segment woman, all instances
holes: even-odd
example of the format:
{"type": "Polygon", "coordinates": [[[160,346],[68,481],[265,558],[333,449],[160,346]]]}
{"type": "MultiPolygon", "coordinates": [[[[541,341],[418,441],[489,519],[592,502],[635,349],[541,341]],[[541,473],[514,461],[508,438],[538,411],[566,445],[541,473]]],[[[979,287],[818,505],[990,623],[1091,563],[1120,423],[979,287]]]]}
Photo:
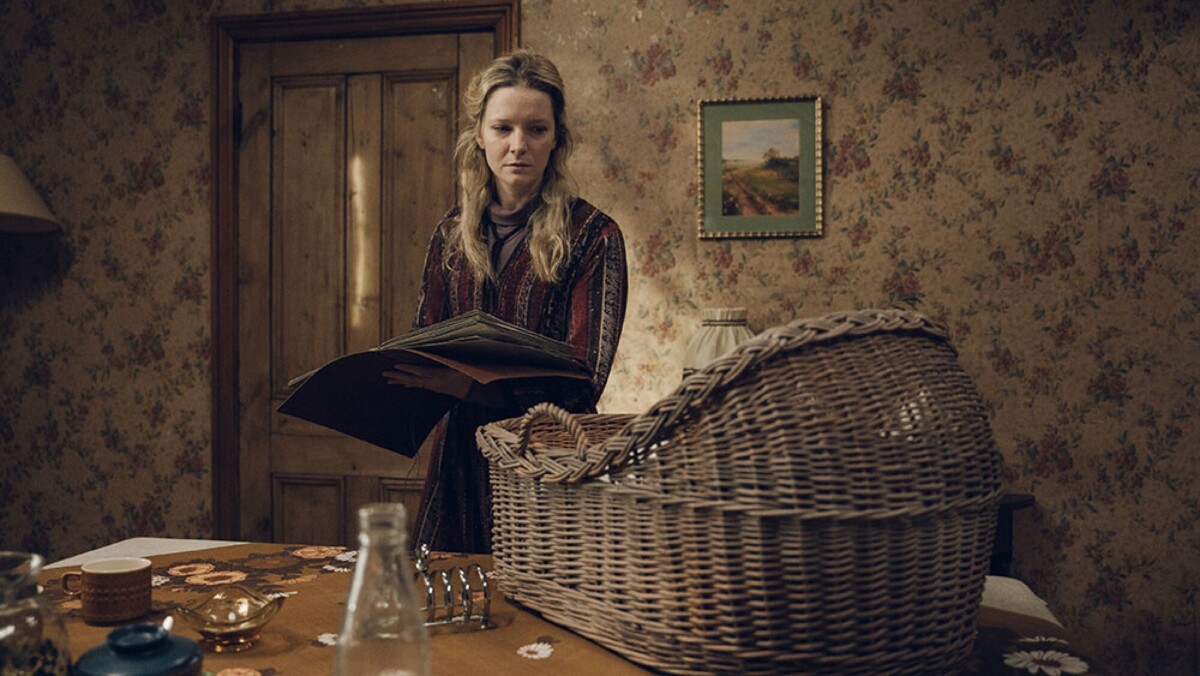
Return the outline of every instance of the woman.
{"type": "Polygon", "coordinates": [[[415,328],[427,326],[478,308],[505,321],[569,343],[592,374],[591,381],[518,380],[482,387],[452,369],[399,364],[383,374],[389,383],[426,389],[457,399],[436,436],[414,540],[441,551],[490,552],[491,502],[486,461],[477,449],[473,433],[482,424],[519,415],[540,401],[552,401],[574,412],[592,412],[605,386],[621,332],[627,297],[624,243],[615,221],[572,193],[567,164],[573,142],[565,117],[564,86],[554,63],[539,54],[522,50],[498,59],[474,78],[463,100],[468,123],[456,146],[461,201],[436,227],[427,254],[415,328]]]}

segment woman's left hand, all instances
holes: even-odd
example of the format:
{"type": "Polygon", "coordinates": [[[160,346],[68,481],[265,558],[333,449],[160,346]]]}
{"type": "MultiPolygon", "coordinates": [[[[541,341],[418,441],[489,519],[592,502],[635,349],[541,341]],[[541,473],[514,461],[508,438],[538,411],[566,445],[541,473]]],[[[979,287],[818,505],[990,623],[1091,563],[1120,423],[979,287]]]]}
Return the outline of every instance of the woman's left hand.
{"type": "Polygon", "coordinates": [[[470,390],[474,381],[468,376],[446,366],[398,363],[393,365],[393,370],[385,371],[381,373],[389,385],[397,385],[425,389],[454,397],[458,399],[464,399],[470,390]]]}

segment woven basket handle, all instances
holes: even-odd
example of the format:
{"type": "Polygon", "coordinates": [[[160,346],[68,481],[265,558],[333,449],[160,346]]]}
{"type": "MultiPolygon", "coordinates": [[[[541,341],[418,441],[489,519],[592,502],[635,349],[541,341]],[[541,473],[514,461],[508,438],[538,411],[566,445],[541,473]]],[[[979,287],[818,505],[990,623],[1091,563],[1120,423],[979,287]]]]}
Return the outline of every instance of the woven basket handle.
{"type": "Polygon", "coordinates": [[[895,310],[865,310],[839,313],[797,321],[765,331],[685,380],[672,394],[660,400],[648,411],[632,419],[621,431],[604,441],[601,452],[588,459],[589,440],[582,426],[572,414],[553,404],[544,402],[529,409],[518,424],[518,446],[515,453],[516,471],[525,476],[538,478],[549,483],[574,483],[639,464],[647,449],[651,449],[694,411],[703,407],[708,399],[734,382],[746,371],[757,367],[779,353],[848,336],[858,336],[884,332],[915,332],[943,339],[947,338],[945,327],[918,313],[895,310]],[[535,420],[549,418],[559,423],[575,440],[575,457],[565,463],[530,452],[530,429],[535,420]]]}
{"type": "Polygon", "coordinates": [[[549,402],[542,402],[529,409],[522,418],[519,429],[519,443],[515,453],[520,457],[526,457],[528,451],[530,439],[530,430],[532,423],[541,418],[549,418],[559,423],[567,433],[571,435],[575,442],[576,456],[579,461],[586,462],[589,441],[586,432],[573,415],[560,407],[549,402]]]}

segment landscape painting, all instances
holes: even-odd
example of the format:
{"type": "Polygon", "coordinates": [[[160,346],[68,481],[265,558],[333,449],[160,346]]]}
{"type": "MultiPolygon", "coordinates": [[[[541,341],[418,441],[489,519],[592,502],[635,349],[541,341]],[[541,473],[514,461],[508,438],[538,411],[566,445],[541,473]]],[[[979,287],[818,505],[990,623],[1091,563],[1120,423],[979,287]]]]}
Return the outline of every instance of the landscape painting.
{"type": "Polygon", "coordinates": [[[699,235],[702,239],[738,237],[812,237],[821,235],[821,161],[820,144],[821,104],[819,98],[700,101],[698,110],[700,194],[699,235]]]}
{"type": "Polygon", "coordinates": [[[794,214],[799,211],[799,160],[800,148],[799,121],[792,119],[777,120],[726,121],[722,123],[722,151],[721,162],[722,214],[726,216],[740,216],[794,214]]]}

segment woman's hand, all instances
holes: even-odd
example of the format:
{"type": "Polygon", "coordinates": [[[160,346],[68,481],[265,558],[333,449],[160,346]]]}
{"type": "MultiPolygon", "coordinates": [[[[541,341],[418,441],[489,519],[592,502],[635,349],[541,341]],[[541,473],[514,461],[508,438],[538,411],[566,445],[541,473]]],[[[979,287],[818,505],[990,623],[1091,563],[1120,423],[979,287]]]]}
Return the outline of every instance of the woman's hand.
{"type": "Polygon", "coordinates": [[[425,389],[461,399],[466,397],[474,381],[468,376],[448,367],[440,365],[424,365],[404,363],[398,363],[393,365],[393,370],[385,371],[382,374],[388,384],[425,389]]]}

